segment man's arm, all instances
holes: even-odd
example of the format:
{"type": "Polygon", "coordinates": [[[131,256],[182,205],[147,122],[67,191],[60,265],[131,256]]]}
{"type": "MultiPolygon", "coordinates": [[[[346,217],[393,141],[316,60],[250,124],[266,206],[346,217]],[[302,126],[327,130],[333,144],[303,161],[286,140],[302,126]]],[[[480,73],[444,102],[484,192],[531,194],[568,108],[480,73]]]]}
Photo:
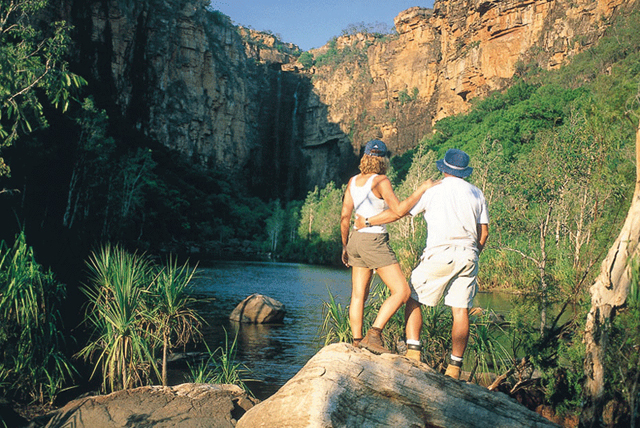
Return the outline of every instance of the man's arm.
{"type": "Polygon", "coordinates": [[[480,254],[485,246],[486,242],[488,238],[489,234],[488,224],[477,224],[477,229],[478,241],[477,245],[478,249],[478,254],[480,254]]]}
{"type": "MultiPolygon", "coordinates": [[[[385,197],[385,201],[389,205],[388,209],[368,219],[370,225],[380,225],[393,222],[407,215],[412,208],[416,205],[426,190],[441,182],[429,179],[424,182],[407,198],[400,202],[394,196],[396,203],[389,203],[385,197]]],[[[366,227],[365,219],[357,215],[356,216],[355,225],[356,229],[366,227]]]]}

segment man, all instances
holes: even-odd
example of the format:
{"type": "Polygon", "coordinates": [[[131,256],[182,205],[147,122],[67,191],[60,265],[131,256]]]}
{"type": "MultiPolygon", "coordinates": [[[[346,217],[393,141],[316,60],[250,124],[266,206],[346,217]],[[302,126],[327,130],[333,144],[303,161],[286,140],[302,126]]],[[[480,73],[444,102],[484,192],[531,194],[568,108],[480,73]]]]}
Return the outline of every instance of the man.
{"type": "MultiPolygon", "coordinates": [[[[488,237],[488,225],[489,221],[487,205],[482,191],[464,180],[472,173],[467,153],[457,149],[449,149],[444,158],[436,162],[437,168],[445,175],[440,184],[427,190],[415,206],[408,211],[413,217],[423,211],[427,226],[426,246],[419,264],[411,274],[411,297],[407,303],[405,311],[407,346],[407,357],[420,361],[420,335],[422,324],[420,305],[436,306],[444,294],[444,304],[451,307],[453,317],[451,357],[445,375],[458,379],[469,336],[469,309],[472,305],[477,289],[478,256],[484,247],[488,237]]],[[[389,210],[368,219],[356,218],[356,227],[385,224],[404,216],[407,212],[395,213],[389,210]]]]}

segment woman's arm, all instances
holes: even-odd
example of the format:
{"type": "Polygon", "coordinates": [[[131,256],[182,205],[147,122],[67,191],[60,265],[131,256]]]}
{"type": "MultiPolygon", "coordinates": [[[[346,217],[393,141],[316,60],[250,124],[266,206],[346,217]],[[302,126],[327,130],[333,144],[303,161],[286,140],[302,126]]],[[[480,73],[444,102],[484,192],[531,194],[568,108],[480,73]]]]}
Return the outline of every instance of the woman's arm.
{"type": "Polygon", "coordinates": [[[342,260],[345,265],[349,267],[348,261],[348,257],[347,253],[346,248],[348,242],[351,219],[352,214],[354,207],[353,200],[350,194],[350,187],[348,183],[343,198],[343,202],[341,214],[340,226],[343,249],[342,252],[342,260]]]}

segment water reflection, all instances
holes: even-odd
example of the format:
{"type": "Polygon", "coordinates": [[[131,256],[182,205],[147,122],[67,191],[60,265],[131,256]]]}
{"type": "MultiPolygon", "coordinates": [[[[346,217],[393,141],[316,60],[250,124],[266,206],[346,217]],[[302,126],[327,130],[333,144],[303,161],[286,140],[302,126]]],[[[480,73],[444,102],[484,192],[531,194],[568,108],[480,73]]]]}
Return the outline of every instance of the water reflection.
{"type": "Polygon", "coordinates": [[[245,358],[252,360],[271,360],[276,358],[290,350],[293,346],[281,340],[282,334],[280,331],[284,326],[256,324],[249,324],[231,323],[231,332],[233,335],[237,334],[238,339],[238,347],[245,358]]]}
{"type": "Polygon", "coordinates": [[[219,346],[224,346],[226,339],[230,344],[237,335],[237,360],[251,369],[251,377],[258,381],[249,385],[258,398],[267,398],[297,373],[320,348],[322,343],[319,337],[322,320],[323,303],[331,292],[343,306],[348,304],[350,289],[350,271],[345,269],[296,264],[256,262],[224,262],[210,268],[199,269],[199,278],[193,282],[202,301],[197,308],[209,324],[202,330],[212,350],[219,346]],[[246,324],[229,321],[228,317],[232,310],[245,298],[254,293],[259,293],[273,298],[285,304],[286,314],[282,324],[246,324]]]}
{"type": "Polygon", "coordinates": [[[474,307],[479,307],[486,310],[491,310],[502,315],[507,315],[514,305],[514,300],[516,296],[508,293],[488,292],[477,292],[474,302],[474,307]]]}

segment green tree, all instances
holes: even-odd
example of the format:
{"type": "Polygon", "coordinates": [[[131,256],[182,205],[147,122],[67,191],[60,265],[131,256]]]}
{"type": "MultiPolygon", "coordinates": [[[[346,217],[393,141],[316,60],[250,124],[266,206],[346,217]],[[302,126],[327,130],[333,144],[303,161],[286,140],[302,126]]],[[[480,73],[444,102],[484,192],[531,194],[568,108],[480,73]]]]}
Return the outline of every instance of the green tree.
{"type": "Polygon", "coordinates": [[[305,241],[304,249],[306,261],[314,263],[333,263],[339,259],[341,249],[339,223],[343,195],[346,186],[337,189],[334,183],[330,182],[325,188],[321,189],[316,188],[308,194],[300,212],[300,221],[298,229],[299,236],[305,241]]]}
{"type": "Polygon", "coordinates": [[[314,64],[314,55],[307,51],[306,51],[302,53],[298,59],[298,62],[303,65],[304,69],[310,69],[314,64]]]}
{"type": "Polygon", "coordinates": [[[96,188],[104,182],[112,171],[112,157],[115,150],[115,141],[107,135],[108,118],[105,112],[97,109],[92,99],[88,98],[83,101],[82,107],[75,120],[80,130],[77,146],[75,160],[67,194],[67,203],[63,218],[63,226],[71,229],[76,221],[85,219],[86,213],[92,211],[93,208],[100,212],[102,207],[92,207],[93,202],[95,206],[96,188]]]}
{"type": "MultiPolygon", "coordinates": [[[[64,58],[69,44],[69,27],[63,22],[55,22],[43,31],[36,21],[38,13],[48,5],[48,0],[0,0],[0,150],[14,142],[19,135],[47,125],[40,94],[44,95],[49,102],[64,112],[68,108],[72,90],[80,87],[87,83],[84,79],[68,71],[64,58]]],[[[8,174],[10,169],[0,157],[0,176],[8,174]]]]}
{"type": "Polygon", "coordinates": [[[279,241],[284,227],[286,219],[285,220],[286,211],[280,207],[280,200],[272,201],[273,213],[266,221],[266,230],[268,237],[268,250],[275,253],[278,249],[279,241]]]}

